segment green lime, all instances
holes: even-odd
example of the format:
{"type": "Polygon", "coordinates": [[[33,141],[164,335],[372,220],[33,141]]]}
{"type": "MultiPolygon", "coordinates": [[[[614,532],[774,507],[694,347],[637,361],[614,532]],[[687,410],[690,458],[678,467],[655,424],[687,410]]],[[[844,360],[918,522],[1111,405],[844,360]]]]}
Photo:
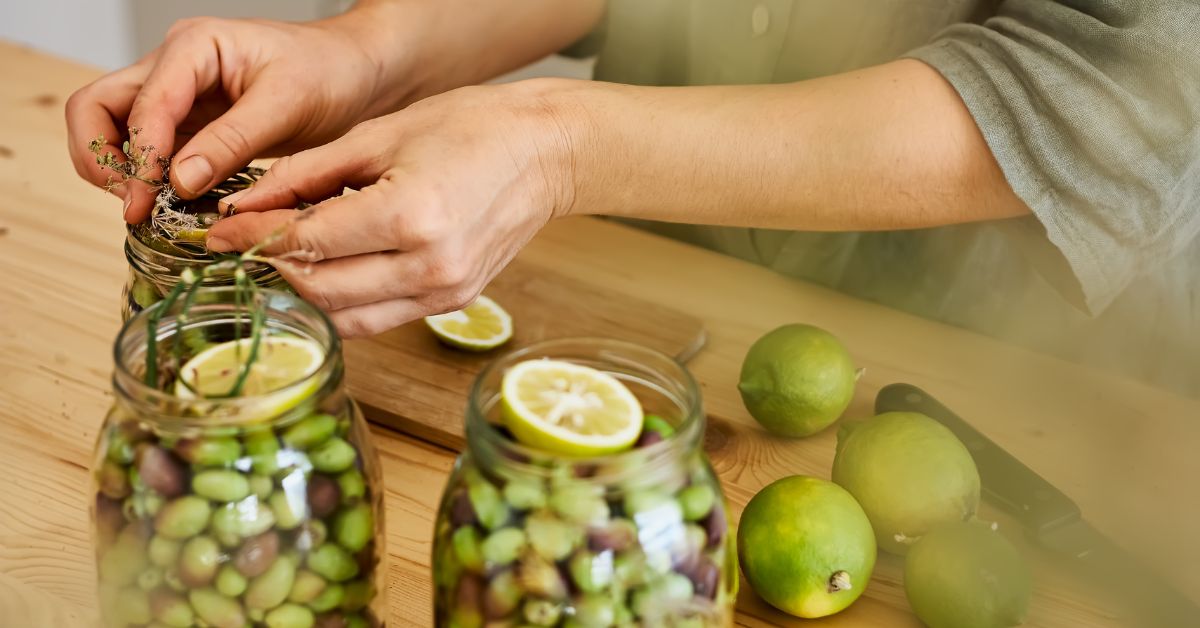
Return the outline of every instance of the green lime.
{"type": "Polygon", "coordinates": [[[743,512],[738,529],[738,551],[742,569],[752,589],[773,606],[798,617],[813,618],[834,614],[846,608],[862,594],[870,578],[876,560],[876,545],[870,524],[863,510],[849,493],[832,482],[804,476],[791,476],[770,484],[753,497],[743,512]]]}
{"type": "Polygon", "coordinates": [[[916,615],[931,628],[1002,628],[1019,625],[1024,622],[1032,590],[1030,573],[1019,552],[1003,536],[984,525],[973,523],[955,523],[938,527],[924,535],[910,550],[905,559],[904,582],[907,597],[916,615]]]}
{"type": "Polygon", "coordinates": [[[871,520],[880,548],[896,554],[904,554],[910,544],[937,525],[968,520],[974,516],[980,499],[980,479],[974,462],[966,448],[948,428],[919,413],[891,412],[861,422],[844,424],[839,433],[832,473],[832,480],[845,488],[857,499],[871,520]]]}
{"type": "Polygon", "coordinates": [[[794,324],[781,327],[763,336],[749,350],[742,365],[739,387],[744,404],[751,415],[770,432],[783,436],[800,437],[811,435],[829,426],[843,413],[853,397],[856,375],[856,370],[846,349],[838,339],[824,330],[809,325],[794,324]]]}

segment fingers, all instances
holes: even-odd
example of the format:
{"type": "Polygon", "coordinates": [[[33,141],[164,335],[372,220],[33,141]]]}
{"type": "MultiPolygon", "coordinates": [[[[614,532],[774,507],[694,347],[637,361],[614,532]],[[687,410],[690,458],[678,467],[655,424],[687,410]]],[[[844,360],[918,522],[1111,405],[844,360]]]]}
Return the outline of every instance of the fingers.
{"type": "Polygon", "coordinates": [[[191,140],[175,154],[170,172],[172,182],[183,198],[194,198],[225,179],[270,147],[286,139],[292,125],[280,112],[286,109],[280,99],[289,96],[285,90],[273,90],[270,85],[257,84],[253,86],[225,113],[195,133],[191,140]]]}
{"type": "Polygon", "coordinates": [[[423,273],[425,262],[418,254],[386,252],[346,257],[315,263],[276,257],[274,264],[284,278],[300,296],[325,311],[333,311],[395,299],[416,297],[427,293],[430,289],[423,273]]]}
{"type": "Polygon", "coordinates": [[[275,162],[253,187],[231,195],[221,201],[222,210],[228,211],[230,206],[236,207],[236,213],[255,212],[297,206],[300,202],[317,203],[336,195],[346,187],[359,187],[373,183],[383,173],[378,155],[382,140],[370,141],[370,135],[355,130],[346,136],[327,145],[284,157],[275,162]]]}
{"type": "Polygon", "coordinates": [[[436,313],[423,299],[396,299],[330,312],[329,316],[341,337],[346,339],[366,337],[378,334],[425,316],[436,313]]]}
{"type": "MultiPolygon", "coordinates": [[[[139,145],[147,146],[155,157],[173,154],[176,129],[187,117],[198,95],[218,85],[221,71],[221,56],[215,36],[206,28],[185,28],[170,36],[158,55],[133,101],[128,114],[128,126],[140,129],[139,145]]],[[[145,184],[130,184],[135,193],[126,217],[128,222],[139,222],[148,216],[154,193],[145,184]]],[[[161,171],[156,167],[147,175],[151,178],[161,178],[161,171]]]]}
{"type": "Polygon", "coordinates": [[[309,262],[390,250],[413,251],[437,242],[447,230],[447,225],[442,224],[444,213],[418,199],[409,191],[408,197],[393,183],[382,181],[361,190],[328,200],[301,212],[275,210],[263,212],[241,212],[240,205],[237,214],[220,220],[209,231],[207,247],[216,252],[242,251],[266,241],[261,251],[274,255],[287,252],[300,252],[309,262]],[[287,227],[277,232],[286,223],[287,227]]]}
{"type": "MultiPolygon", "coordinates": [[[[106,186],[116,174],[96,163],[96,156],[89,148],[91,141],[102,135],[106,142],[101,148],[101,153],[110,153],[123,162],[121,143],[126,134],[125,121],[128,116],[134,99],[150,67],[150,60],[143,62],[107,75],[73,93],[66,103],[65,114],[68,132],[68,150],[75,170],[81,177],[97,186],[106,186]]],[[[125,188],[120,186],[112,191],[120,196],[124,196],[125,188]]]]}

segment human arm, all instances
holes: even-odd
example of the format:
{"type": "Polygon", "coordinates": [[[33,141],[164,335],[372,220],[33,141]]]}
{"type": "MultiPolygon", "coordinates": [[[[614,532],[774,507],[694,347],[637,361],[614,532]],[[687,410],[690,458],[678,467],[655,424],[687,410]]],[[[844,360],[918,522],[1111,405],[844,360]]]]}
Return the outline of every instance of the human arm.
{"type": "MultiPolygon", "coordinates": [[[[1058,3],[1056,13],[1033,11],[1042,4],[1013,1],[1005,5],[1018,14],[991,26],[963,25],[949,30],[943,45],[954,49],[967,60],[956,65],[931,57],[932,66],[906,59],[853,73],[781,86],[643,88],[549,80],[429,99],[446,119],[434,126],[403,111],[388,124],[437,138],[445,129],[471,128],[472,145],[495,143],[501,150],[426,153],[390,143],[391,134],[377,127],[375,135],[303,155],[304,162],[355,160],[355,153],[370,155],[367,172],[376,174],[405,169],[394,164],[421,163],[420,173],[386,178],[391,195],[365,184],[372,194],[339,206],[365,210],[321,213],[296,225],[292,249],[311,250],[339,240],[352,240],[369,209],[378,233],[396,233],[398,242],[412,222],[429,219],[437,228],[423,230],[424,243],[406,250],[395,246],[396,259],[425,257],[427,267],[459,269],[430,281],[420,273],[389,273],[388,267],[357,266],[371,283],[348,295],[322,270],[324,261],[311,265],[312,274],[292,273],[299,290],[333,312],[348,330],[370,334],[419,316],[461,305],[473,296],[548,218],[569,213],[601,213],[654,219],[793,229],[903,229],[1024,215],[1036,207],[1040,223],[1030,217],[1013,223],[1046,227],[1039,239],[1054,242],[1082,283],[1088,281],[1077,250],[1092,251],[1091,266],[1104,268],[1106,250],[1137,257],[1142,265],[1196,234],[1197,213],[1184,211],[1194,197],[1200,162],[1195,141],[1197,51],[1178,38],[1187,24],[1163,24],[1183,3],[1096,3],[1094,16],[1058,3]],[[488,95],[488,111],[536,113],[497,128],[466,105],[474,96],[488,95]],[[533,158],[511,138],[533,138],[533,158]],[[488,222],[520,225],[518,238],[488,222]],[[518,203],[498,191],[525,190],[518,203]],[[1086,225],[1104,236],[1098,242],[1089,240],[1086,225]],[[1065,233],[1061,225],[1075,225],[1077,233],[1065,233]],[[1011,113],[1011,120],[985,110],[1011,113]]],[[[290,216],[253,214],[304,196],[279,191],[315,189],[308,183],[321,177],[294,166],[237,201],[246,213],[213,228],[235,249],[259,238],[290,216]]],[[[337,265],[347,270],[377,251],[352,249],[337,265]]],[[[1125,282],[1131,267],[1115,259],[1111,272],[1125,282]]]]}
{"type": "MultiPolygon", "coordinates": [[[[330,141],[363,120],[393,111],[428,94],[483,80],[549,53],[581,36],[600,18],[601,0],[562,3],[554,0],[501,1],[364,0],[345,14],[317,22],[298,24],[260,20],[190,19],[176,24],[160,47],[135,64],[105,76],[73,94],[66,107],[70,153],[78,174],[100,186],[109,178],[88,150],[89,141],[102,134],[107,142],[103,150],[118,155],[128,127],[141,128],[138,145],[152,146],[156,155],[173,155],[171,180],[182,197],[194,198],[257,156],[291,152],[330,141]]],[[[138,222],[147,217],[154,190],[138,182],[129,182],[112,190],[127,201],[124,210],[127,221],[138,222]]]]}

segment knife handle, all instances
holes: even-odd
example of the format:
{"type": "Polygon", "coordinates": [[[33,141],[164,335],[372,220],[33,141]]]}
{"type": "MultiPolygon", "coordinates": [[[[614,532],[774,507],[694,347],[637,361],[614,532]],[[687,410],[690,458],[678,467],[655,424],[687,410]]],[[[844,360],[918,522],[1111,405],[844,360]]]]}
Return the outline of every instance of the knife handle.
{"type": "Polygon", "coordinates": [[[1065,523],[1080,519],[1080,510],[1071,499],[978,431],[926,392],[909,384],[897,383],[885,387],[877,395],[875,407],[877,413],[897,411],[918,412],[935,420],[951,430],[966,447],[974,459],[980,475],[984,495],[1022,522],[1027,529],[1035,534],[1065,523]]]}

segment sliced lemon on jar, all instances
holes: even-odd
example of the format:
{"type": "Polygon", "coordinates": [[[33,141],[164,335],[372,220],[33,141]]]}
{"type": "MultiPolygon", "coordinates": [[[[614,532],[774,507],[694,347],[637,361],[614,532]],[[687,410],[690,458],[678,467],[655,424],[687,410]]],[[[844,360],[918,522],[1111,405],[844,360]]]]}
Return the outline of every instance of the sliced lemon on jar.
{"type": "Polygon", "coordinates": [[[426,317],[425,322],[439,339],[449,345],[472,351],[484,351],[496,348],[510,340],[513,334],[513,326],[512,317],[493,300],[485,296],[479,296],[475,302],[462,310],[426,317]]]}
{"type": "Polygon", "coordinates": [[[615,377],[599,370],[570,362],[546,359],[519,362],[505,373],[501,386],[501,403],[504,422],[517,440],[525,445],[552,453],[575,456],[587,456],[614,453],[631,447],[642,431],[643,410],[636,396],[615,377]]]}
{"type": "MultiPolygon", "coordinates": [[[[252,364],[239,396],[264,396],[262,404],[248,411],[257,416],[267,417],[282,414],[312,395],[319,383],[315,379],[298,386],[294,384],[307,380],[320,368],[326,356],[321,344],[311,340],[292,336],[264,336],[261,340],[256,358],[252,364]]],[[[175,389],[176,396],[188,399],[199,397],[226,397],[234,387],[242,367],[248,359],[253,341],[251,337],[216,344],[205,349],[187,361],[181,370],[175,389]]]]}

